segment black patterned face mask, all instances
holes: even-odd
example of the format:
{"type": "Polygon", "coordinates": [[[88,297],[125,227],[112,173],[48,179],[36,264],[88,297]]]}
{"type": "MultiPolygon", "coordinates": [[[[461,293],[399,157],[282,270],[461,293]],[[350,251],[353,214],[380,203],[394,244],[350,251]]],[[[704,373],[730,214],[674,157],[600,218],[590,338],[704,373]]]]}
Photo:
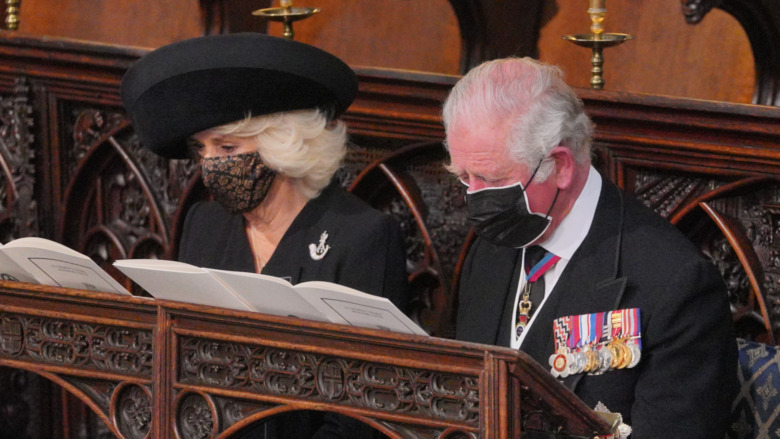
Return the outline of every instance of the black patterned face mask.
{"type": "Polygon", "coordinates": [[[243,213],[251,211],[259,205],[266,196],[277,173],[265,165],[257,152],[200,159],[202,181],[216,200],[232,213],[243,213]]]}

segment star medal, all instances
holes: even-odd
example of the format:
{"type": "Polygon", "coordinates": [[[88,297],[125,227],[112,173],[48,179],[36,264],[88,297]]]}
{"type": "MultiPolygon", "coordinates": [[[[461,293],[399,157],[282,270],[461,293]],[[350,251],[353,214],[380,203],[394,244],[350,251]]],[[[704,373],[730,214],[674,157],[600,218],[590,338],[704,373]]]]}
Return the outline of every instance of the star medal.
{"type": "Polygon", "coordinates": [[[570,363],[571,355],[565,348],[560,348],[555,354],[551,355],[549,359],[549,363],[551,367],[551,373],[555,378],[560,377],[564,378],[569,375],[568,368],[568,364],[570,363]]]}

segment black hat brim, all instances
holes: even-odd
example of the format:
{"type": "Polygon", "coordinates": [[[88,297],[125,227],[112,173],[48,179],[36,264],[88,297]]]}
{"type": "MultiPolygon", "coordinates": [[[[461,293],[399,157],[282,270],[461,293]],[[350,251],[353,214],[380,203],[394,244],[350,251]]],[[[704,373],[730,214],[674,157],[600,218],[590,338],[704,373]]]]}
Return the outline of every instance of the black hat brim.
{"type": "Polygon", "coordinates": [[[262,34],[245,33],[200,37],[168,45],[147,54],[132,66],[122,79],[121,98],[142,145],[162,156],[172,158],[186,158],[188,153],[184,139],[198,132],[242,119],[249,115],[256,116],[293,110],[319,108],[335,118],[346,110],[357,95],[357,82],[354,72],[338,58],[315,47],[262,34]]]}

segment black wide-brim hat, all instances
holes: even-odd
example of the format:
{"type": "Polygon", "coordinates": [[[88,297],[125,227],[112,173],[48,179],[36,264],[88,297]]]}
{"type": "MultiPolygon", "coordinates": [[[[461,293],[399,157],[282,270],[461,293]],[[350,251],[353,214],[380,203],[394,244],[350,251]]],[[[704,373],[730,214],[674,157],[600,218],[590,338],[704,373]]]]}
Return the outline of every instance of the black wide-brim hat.
{"type": "Polygon", "coordinates": [[[239,33],[200,37],[177,42],[152,51],[137,61],[124,75],[120,89],[122,101],[142,145],[161,156],[171,158],[188,158],[186,138],[204,130],[243,119],[249,114],[256,116],[294,110],[320,108],[335,119],[347,109],[357,95],[357,80],[353,70],[337,57],[318,48],[302,43],[257,33],[239,33]]]}

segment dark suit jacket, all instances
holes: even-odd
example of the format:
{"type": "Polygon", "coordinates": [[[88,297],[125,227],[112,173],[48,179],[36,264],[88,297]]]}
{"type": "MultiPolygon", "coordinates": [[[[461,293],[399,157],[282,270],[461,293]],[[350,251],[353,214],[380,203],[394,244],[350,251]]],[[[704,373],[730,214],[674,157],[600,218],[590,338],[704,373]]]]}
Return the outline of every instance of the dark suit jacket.
{"type": "MultiPolygon", "coordinates": [[[[294,284],[312,280],[330,281],[373,294],[387,297],[402,310],[407,310],[407,279],[404,248],[399,226],[389,215],[378,212],[356,197],[334,186],[329,186],[316,198],[309,201],[288,229],[262,273],[285,278],[294,284]],[[328,233],[326,244],[331,247],[322,260],[315,260],[310,256],[309,244],[318,244],[323,231],[328,233]]],[[[243,215],[230,215],[217,202],[200,202],[193,206],[186,218],[180,246],[179,260],[201,267],[240,271],[255,272],[254,260],[245,230],[243,215]]],[[[274,438],[361,439],[373,437],[375,431],[353,419],[338,415],[313,412],[298,412],[279,416],[264,425],[254,425],[238,434],[237,438],[274,438]]]]}
{"type": "MultiPolygon", "coordinates": [[[[551,321],[558,317],[637,307],[641,309],[642,359],[635,368],[608,371],[602,375],[572,375],[562,381],[592,408],[600,401],[611,411],[620,413],[633,430],[632,439],[651,438],[723,438],[731,404],[736,394],[737,350],[725,287],[717,270],[687,239],[665,220],[636,201],[626,196],[611,182],[604,180],[592,226],[584,241],[572,257],[529,331],[521,348],[546,368],[555,348],[551,321]]],[[[511,314],[517,282],[514,272],[521,250],[496,246],[477,238],[464,265],[460,290],[456,337],[461,340],[508,346],[511,314]]]]}

